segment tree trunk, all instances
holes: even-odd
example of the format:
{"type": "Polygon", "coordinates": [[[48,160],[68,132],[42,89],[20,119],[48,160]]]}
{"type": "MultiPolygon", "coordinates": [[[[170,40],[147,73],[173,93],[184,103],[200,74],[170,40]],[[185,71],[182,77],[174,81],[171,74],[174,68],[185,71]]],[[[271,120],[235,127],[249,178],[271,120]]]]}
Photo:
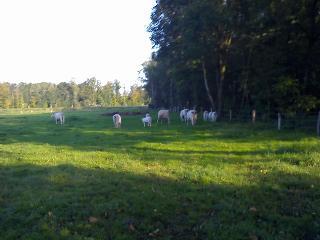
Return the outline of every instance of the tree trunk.
{"type": "Polygon", "coordinates": [[[217,94],[217,105],[218,103],[217,110],[218,116],[221,114],[222,108],[223,85],[225,77],[226,67],[226,56],[221,56],[223,55],[219,54],[218,59],[217,68],[217,72],[216,79],[218,87],[217,94]]]}
{"type": "Polygon", "coordinates": [[[318,10],[317,6],[318,0],[314,0],[309,2],[309,7],[308,5],[304,6],[307,8],[308,18],[306,19],[308,26],[309,24],[308,29],[304,30],[307,37],[307,44],[305,58],[305,65],[303,81],[303,90],[306,94],[306,90],[310,81],[313,65],[313,60],[314,48],[316,43],[319,36],[317,29],[317,20],[318,10]]]}
{"type": "Polygon", "coordinates": [[[252,53],[252,49],[250,48],[249,47],[248,52],[246,50],[244,53],[245,56],[243,68],[243,73],[242,75],[244,76],[242,80],[242,84],[241,87],[243,90],[241,102],[240,108],[244,108],[247,103],[248,105],[248,97],[249,93],[248,86],[250,70],[251,59],[252,53]]]}
{"type": "Polygon", "coordinates": [[[220,32],[222,37],[217,49],[217,66],[216,73],[217,71],[216,77],[216,81],[218,89],[217,90],[217,99],[218,109],[217,107],[218,116],[220,115],[222,111],[223,101],[223,89],[225,77],[225,75],[227,67],[227,61],[228,53],[232,43],[232,37],[233,33],[231,32],[227,33],[226,34],[224,29],[218,29],[218,32],[220,32]]]}
{"type": "Polygon", "coordinates": [[[205,63],[205,61],[203,58],[202,63],[202,68],[204,83],[206,91],[210,104],[213,110],[214,108],[215,110],[215,106],[213,98],[210,91],[208,83],[207,74],[205,63]]]}
{"type": "Polygon", "coordinates": [[[173,107],[173,80],[174,79],[170,78],[170,101],[169,105],[170,103],[170,108],[173,107]]]}

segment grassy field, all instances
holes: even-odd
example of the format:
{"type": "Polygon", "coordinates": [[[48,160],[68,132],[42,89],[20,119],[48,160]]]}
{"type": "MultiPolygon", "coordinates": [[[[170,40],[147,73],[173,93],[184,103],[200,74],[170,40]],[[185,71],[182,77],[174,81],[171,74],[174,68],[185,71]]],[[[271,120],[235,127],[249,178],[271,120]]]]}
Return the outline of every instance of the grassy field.
{"type": "Polygon", "coordinates": [[[122,129],[113,129],[111,117],[102,116],[100,112],[67,112],[65,126],[55,125],[49,113],[44,113],[0,115],[0,239],[88,239],[246,239],[250,240],[267,239],[320,239],[320,141],[312,134],[288,130],[279,132],[264,125],[228,123],[200,123],[194,127],[188,127],[180,123],[176,117],[170,126],[154,124],[153,128],[143,128],[140,116],[123,117],[122,129]]]}

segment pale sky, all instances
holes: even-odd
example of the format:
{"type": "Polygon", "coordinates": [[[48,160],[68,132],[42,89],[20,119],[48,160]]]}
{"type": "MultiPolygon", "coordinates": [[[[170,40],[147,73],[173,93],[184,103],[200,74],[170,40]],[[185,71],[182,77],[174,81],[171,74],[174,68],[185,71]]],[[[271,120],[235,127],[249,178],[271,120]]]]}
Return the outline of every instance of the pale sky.
{"type": "Polygon", "coordinates": [[[146,29],[150,21],[151,11],[155,0],[23,0],[0,0],[0,82],[9,82],[13,83],[26,82],[67,82],[73,79],[78,83],[82,82],[91,77],[95,77],[103,83],[117,79],[124,85],[128,87],[134,83],[138,83],[138,71],[142,68],[141,64],[150,58],[151,52],[151,43],[146,29]]]}

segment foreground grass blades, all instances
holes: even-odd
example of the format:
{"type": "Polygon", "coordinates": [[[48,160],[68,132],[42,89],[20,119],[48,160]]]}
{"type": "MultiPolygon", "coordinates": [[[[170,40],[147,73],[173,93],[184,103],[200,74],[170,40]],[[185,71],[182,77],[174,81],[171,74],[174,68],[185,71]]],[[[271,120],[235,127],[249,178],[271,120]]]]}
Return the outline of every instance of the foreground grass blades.
{"type": "Polygon", "coordinates": [[[102,116],[99,112],[67,112],[65,126],[55,125],[49,114],[15,115],[0,115],[0,239],[227,239],[320,239],[320,144],[317,138],[308,133],[270,130],[270,126],[232,123],[201,123],[194,127],[184,125],[175,117],[170,126],[154,124],[153,128],[143,128],[140,116],[123,117],[122,129],[114,129],[111,117],[102,116]]]}

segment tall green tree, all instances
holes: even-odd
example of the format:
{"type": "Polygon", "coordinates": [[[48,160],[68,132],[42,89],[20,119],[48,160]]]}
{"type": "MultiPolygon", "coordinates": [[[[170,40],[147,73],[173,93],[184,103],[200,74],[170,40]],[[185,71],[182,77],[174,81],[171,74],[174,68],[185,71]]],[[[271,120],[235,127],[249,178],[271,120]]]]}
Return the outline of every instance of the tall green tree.
{"type": "Polygon", "coordinates": [[[11,107],[11,101],[10,84],[8,83],[0,83],[0,108],[7,108],[11,107]]]}
{"type": "Polygon", "coordinates": [[[320,1],[316,0],[279,1],[273,0],[252,1],[248,0],[227,0],[179,1],[159,0],[154,8],[149,29],[155,51],[150,62],[144,63],[145,87],[151,97],[151,103],[156,106],[168,106],[179,105],[191,107],[196,105],[214,109],[220,113],[229,108],[242,110],[256,108],[269,113],[286,109],[291,112],[315,110],[319,105],[319,79],[320,43],[319,39],[320,23],[320,1]],[[289,82],[294,82],[298,90],[291,88],[289,82]],[[290,101],[282,101],[285,96],[290,101]]]}

